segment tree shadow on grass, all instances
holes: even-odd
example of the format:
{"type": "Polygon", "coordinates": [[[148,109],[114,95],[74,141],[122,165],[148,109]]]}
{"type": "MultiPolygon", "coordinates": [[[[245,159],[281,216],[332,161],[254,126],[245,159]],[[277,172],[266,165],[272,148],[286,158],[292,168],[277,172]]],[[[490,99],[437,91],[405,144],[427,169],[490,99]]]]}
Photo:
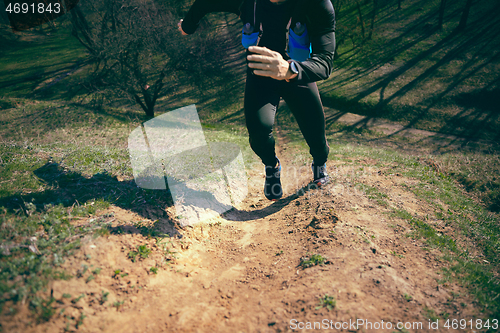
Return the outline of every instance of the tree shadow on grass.
{"type": "Polygon", "coordinates": [[[66,170],[56,163],[48,162],[33,173],[47,184],[47,189],[40,192],[13,195],[8,197],[0,198],[0,205],[10,211],[22,208],[26,210],[25,204],[33,202],[40,210],[46,205],[56,205],[61,204],[66,207],[83,204],[90,201],[99,200],[104,200],[126,210],[131,211],[145,218],[159,221],[157,228],[172,237],[179,236],[175,222],[170,219],[164,209],[173,205],[170,193],[164,190],[147,190],[137,187],[134,181],[120,181],[114,176],[104,173],[98,173],[88,178],[79,173],[66,170]]]}
{"type": "MultiPolygon", "coordinates": [[[[349,74],[329,85],[323,85],[322,92],[324,105],[341,111],[327,116],[327,126],[330,126],[344,114],[350,112],[368,116],[355,126],[362,127],[375,117],[380,117],[395,121],[403,121],[408,124],[405,129],[417,126],[422,127],[426,121],[439,124],[441,128],[432,130],[454,135],[498,140],[498,114],[492,110],[491,105],[485,108],[483,102],[476,99],[477,104],[464,103],[456,100],[465,109],[457,114],[444,115],[449,121],[441,119],[440,107],[444,99],[450,97],[461,85],[477,76],[489,66],[497,63],[500,55],[498,51],[500,26],[497,16],[500,11],[500,3],[470,23],[466,32],[453,31],[436,43],[429,44],[415,56],[408,59],[402,66],[374,79],[369,79],[369,75],[419,43],[426,40],[436,32],[435,28],[418,27],[430,17],[418,20],[399,36],[387,43],[383,55],[377,50],[367,50],[363,58],[372,59],[374,63],[349,74]],[[426,99],[417,106],[405,105],[393,102],[406,96],[430,80],[440,77],[453,61],[455,71],[444,84],[444,90],[438,87],[426,94],[426,99]],[[368,80],[357,90],[338,97],[332,91],[360,79],[368,80]],[[404,77],[410,71],[418,70],[422,65],[425,69],[414,78],[400,87],[393,82],[404,77]],[[414,35],[414,31],[420,31],[411,42],[400,46],[403,36],[410,37],[414,35]],[[376,93],[379,95],[378,102],[368,103],[362,100],[376,93]]],[[[483,89],[489,91],[498,89],[488,81],[488,87],[483,89]]]]}
{"type": "MultiPolygon", "coordinates": [[[[144,218],[157,221],[152,228],[133,226],[121,226],[110,228],[110,231],[118,233],[139,233],[146,235],[166,234],[172,237],[183,237],[178,231],[180,227],[177,221],[168,215],[165,209],[174,205],[170,190],[153,190],[143,189],[137,186],[134,180],[120,181],[114,176],[106,173],[99,173],[87,178],[80,173],[69,171],[56,163],[49,162],[34,171],[35,175],[46,183],[47,189],[40,192],[25,194],[16,194],[11,196],[0,198],[0,207],[5,207],[9,212],[14,212],[20,208],[27,212],[26,203],[33,203],[40,211],[47,205],[57,205],[61,204],[66,207],[70,207],[98,200],[103,200],[123,209],[135,213],[144,218]]],[[[272,208],[249,213],[253,216],[257,215],[261,218],[272,214],[286,206],[294,198],[290,197],[273,204],[272,208]]],[[[238,211],[232,208],[228,216],[241,216],[234,219],[234,221],[247,221],[238,211]]],[[[202,191],[195,191],[197,195],[210,195],[212,203],[217,201],[210,192],[202,191]]],[[[203,209],[208,207],[196,205],[196,207],[203,209]]]]}
{"type": "MultiPolygon", "coordinates": [[[[500,141],[500,133],[499,129],[500,121],[500,115],[499,108],[493,104],[500,100],[495,95],[499,90],[498,85],[500,79],[496,79],[480,90],[477,90],[471,93],[462,93],[453,98],[456,105],[462,107],[462,110],[449,118],[446,122],[437,132],[444,134],[450,134],[471,140],[484,139],[492,141],[494,143],[500,141]]],[[[497,52],[493,57],[472,69],[469,69],[467,64],[455,77],[454,82],[447,87],[447,89],[431,99],[430,103],[427,107],[416,112],[414,117],[403,129],[392,134],[395,135],[418,124],[419,121],[424,120],[427,114],[435,107],[439,107],[439,103],[463,81],[470,78],[480,70],[484,68],[489,64],[494,62],[500,59],[500,52],[497,52]],[[468,72],[460,78],[461,74],[468,72]]]]}
{"type": "Polygon", "coordinates": [[[497,87],[491,90],[484,89],[480,91],[476,92],[466,93],[459,94],[455,99],[457,104],[468,108],[472,107],[476,107],[484,110],[490,112],[500,114],[500,88],[497,87]]]}

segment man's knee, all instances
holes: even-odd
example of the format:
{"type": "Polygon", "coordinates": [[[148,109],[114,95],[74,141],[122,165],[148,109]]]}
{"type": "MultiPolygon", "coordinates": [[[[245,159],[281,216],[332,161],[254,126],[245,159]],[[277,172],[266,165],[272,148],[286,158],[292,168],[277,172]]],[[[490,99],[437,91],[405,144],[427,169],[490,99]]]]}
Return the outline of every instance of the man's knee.
{"type": "Polygon", "coordinates": [[[272,137],[272,130],[252,131],[249,130],[249,138],[250,144],[254,144],[258,145],[260,144],[264,144],[269,141],[272,137]]]}
{"type": "Polygon", "coordinates": [[[273,135],[272,134],[273,128],[273,124],[268,124],[264,122],[257,118],[255,119],[248,119],[248,117],[246,123],[249,136],[259,138],[268,138],[273,135]]]}

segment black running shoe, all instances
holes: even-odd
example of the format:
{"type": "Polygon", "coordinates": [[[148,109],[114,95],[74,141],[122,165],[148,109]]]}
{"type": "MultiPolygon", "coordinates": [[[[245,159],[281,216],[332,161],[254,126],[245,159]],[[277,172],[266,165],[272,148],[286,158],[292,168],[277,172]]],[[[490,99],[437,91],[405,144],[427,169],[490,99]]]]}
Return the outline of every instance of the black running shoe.
{"type": "Polygon", "coordinates": [[[266,178],[264,188],[264,193],[267,199],[275,201],[281,198],[283,194],[280,179],[281,166],[280,162],[278,158],[276,158],[278,165],[276,166],[265,166],[266,178]]]}
{"type": "Polygon", "coordinates": [[[326,170],[326,163],[320,166],[315,166],[313,161],[311,168],[312,166],[313,176],[313,182],[319,187],[325,185],[329,182],[330,178],[326,170]]]}

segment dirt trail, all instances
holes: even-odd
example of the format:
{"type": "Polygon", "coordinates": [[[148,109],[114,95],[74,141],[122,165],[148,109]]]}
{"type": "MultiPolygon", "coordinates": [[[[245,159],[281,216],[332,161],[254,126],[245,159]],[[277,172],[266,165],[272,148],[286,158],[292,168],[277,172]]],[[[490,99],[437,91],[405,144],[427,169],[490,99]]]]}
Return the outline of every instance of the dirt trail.
{"type": "MultiPolygon", "coordinates": [[[[86,240],[82,251],[64,264],[70,274],[83,277],[54,282],[51,286],[57,311],[49,322],[30,326],[27,310],[19,312],[5,328],[7,332],[61,332],[65,330],[87,332],[274,332],[301,331],[299,323],[332,321],[333,329],[322,331],[341,332],[397,332],[396,323],[422,323],[422,329],[408,328],[408,332],[437,331],[428,329],[428,318],[443,312],[451,313],[450,318],[471,319],[477,312],[471,300],[457,295],[465,293],[456,285],[438,285],[439,269],[444,263],[439,260],[439,253],[425,251],[421,243],[403,236],[408,227],[406,223],[388,215],[389,208],[379,205],[353,186],[353,167],[339,162],[328,162],[334,181],[320,190],[307,190],[309,172],[302,172],[301,178],[290,171],[291,157],[281,151],[285,197],[277,202],[267,202],[262,193],[264,177],[262,168],[249,170],[249,195],[238,208],[210,221],[180,231],[182,239],[164,239],[165,245],[157,244],[156,239],[147,239],[130,226],[144,218],[114,206],[102,214],[114,214],[114,227],[127,226],[122,233],[86,240]],[[146,243],[152,251],[148,258],[133,262],[127,257],[130,250],[146,243]],[[325,264],[306,268],[299,267],[301,258],[313,254],[319,254],[327,259],[325,264]],[[380,323],[383,319],[386,329],[368,329],[344,324],[359,319],[380,323]],[[333,309],[319,308],[319,300],[326,295],[333,296],[336,302],[333,309]],[[87,282],[81,265],[89,266],[89,271],[98,267],[102,269],[93,280],[87,282]],[[70,300],[81,294],[86,295],[75,303],[70,300]],[[169,258],[178,257],[165,263],[165,247],[169,258]],[[156,275],[149,268],[161,265],[156,275]],[[387,322],[393,323],[393,329],[387,329],[387,322]],[[465,309],[460,303],[469,304],[465,309]]],[[[385,193],[390,206],[405,208],[408,212],[422,216],[432,213],[426,204],[409,192],[404,185],[414,182],[391,172],[391,165],[384,169],[370,167],[374,162],[366,159],[360,181],[385,193]]],[[[151,211],[152,221],[162,216],[151,211]]],[[[453,332],[443,328],[441,322],[439,332],[453,332]]]]}

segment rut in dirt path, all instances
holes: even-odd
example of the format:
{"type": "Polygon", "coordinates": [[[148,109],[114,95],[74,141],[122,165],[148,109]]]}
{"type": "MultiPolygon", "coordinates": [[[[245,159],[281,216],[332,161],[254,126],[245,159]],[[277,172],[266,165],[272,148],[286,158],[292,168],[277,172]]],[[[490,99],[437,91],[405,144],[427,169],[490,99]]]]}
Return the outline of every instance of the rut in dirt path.
{"type": "MultiPolygon", "coordinates": [[[[329,318],[333,323],[361,319],[372,322],[399,323],[412,323],[409,332],[431,331],[428,327],[429,316],[440,313],[450,313],[467,319],[476,311],[472,305],[465,313],[459,303],[472,304],[469,299],[459,296],[461,289],[453,285],[438,286],[439,268],[445,264],[440,261],[438,252],[424,250],[420,242],[403,237],[408,228],[407,224],[386,214],[390,209],[377,204],[363,192],[356,189],[352,181],[352,167],[327,163],[332,172],[332,183],[319,190],[314,190],[309,187],[310,169],[298,174],[293,167],[292,157],[286,154],[286,141],[277,125],[275,132],[278,138],[277,152],[282,162],[284,198],[276,202],[267,202],[262,193],[264,170],[250,170],[249,195],[239,208],[224,214],[222,219],[208,225],[197,225],[184,234],[190,242],[189,249],[182,254],[177,264],[185,267],[193,282],[190,292],[175,301],[175,311],[166,323],[169,329],[184,332],[196,331],[245,332],[277,332],[292,331],[296,322],[319,322],[329,318]],[[299,263],[316,253],[326,259],[323,265],[304,268],[299,263]],[[331,311],[321,301],[333,296],[335,306],[331,311]]],[[[370,167],[372,160],[363,162],[365,170],[362,182],[379,189],[388,196],[390,205],[404,207],[413,214],[424,215],[431,211],[427,204],[410,193],[407,186],[413,181],[390,173],[390,168],[383,170],[370,167]]]]}
{"type": "MultiPolygon", "coordinates": [[[[438,268],[442,263],[436,261],[438,254],[424,251],[419,243],[400,236],[406,227],[402,223],[390,228],[388,217],[360,191],[340,192],[339,184],[331,184],[322,192],[310,191],[291,200],[277,213],[253,221],[235,222],[242,211],[228,212],[220,225],[211,227],[205,238],[198,236],[197,242],[209,241],[211,245],[194,246],[190,251],[209,253],[203,260],[203,269],[192,268],[202,287],[172,319],[170,328],[176,328],[180,331],[201,330],[260,332],[290,330],[292,318],[302,322],[321,321],[326,318],[337,321],[361,318],[371,321],[422,323],[422,330],[428,322],[424,308],[441,311],[460,313],[459,299],[452,297],[452,292],[459,294],[456,286],[437,286],[438,268]],[[298,266],[302,257],[319,254],[326,258],[326,264],[304,269],[298,266]],[[202,299],[220,307],[193,313],[193,308],[187,305],[198,299],[202,299]],[[318,309],[320,299],[332,295],[336,301],[335,309],[330,311],[325,307],[318,309]]],[[[373,170],[374,175],[370,182],[383,182],[394,191],[393,196],[399,197],[404,179],[389,181],[373,170]]],[[[402,197],[395,203],[414,207],[420,213],[425,213],[425,204],[412,197],[402,197]]],[[[256,196],[249,204],[263,209],[274,206],[256,196]]],[[[189,239],[197,238],[196,233],[208,227],[195,226],[189,239]]]]}
{"type": "MultiPolygon", "coordinates": [[[[451,285],[438,286],[439,269],[443,264],[439,259],[439,253],[425,251],[421,243],[402,236],[408,228],[405,222],[390,218],[386,213],[389,209],[376,204],[350,183],[350,167],[328,164],[333,171],[333,183],[320,190],[308,190],[308,175],[303,178],[283,172],[283,185],[296,191],[285,191],[285,199],[272,203],[266,201],[261,193],[264,173],[252,169],[250,195],[240,208],[224,214],[222,220],[208,226],[196,226],[185,235],[194,242],[178,263],[192,270],[194,283],[199,281],[199,288],[194,287],[194,297],[185,296],[184,306],[168,321],[168,328],[180,331],[242,331],[246,332],[291,331],[295,319],[299,322],[321,321],[327,318],[335,322],[362,319],[372,322],[399,323],[412,323],[411,331],[428,331],[428,318],[434,313],[453,313],[461,318],[469,318],[476,310],[470,306],[464,314],[459,302],[471,303],[469,299],[457,297],[461,289],[451,285]],[[304,268],[299,265],[303,259],[317,253],[325,259],[324,265],[304,268]],[[332,312],[319,301],[327,296],[333,297],[336,303],[332,312]],[[214,307],[196,309],[192,304],[199,301],[214,307]],[[203,253],[202,266],[193,265],[193,259],[203,253]],[[302,186],[297,192],[297,182],[302,186]]],[[[426,203],[409,193],[406,186],[411,180],[369,167],[371,161],[367,161],[363,183],[380,188],[389,198],[391,205],[404,207],[412,213],[424,215],[430,211],[426,203]]],[[[278,152],[283,165],[291,162],[280,148],[278,152]]],[[[285,146],[278,129],[279,147],[285,146]]]]}

